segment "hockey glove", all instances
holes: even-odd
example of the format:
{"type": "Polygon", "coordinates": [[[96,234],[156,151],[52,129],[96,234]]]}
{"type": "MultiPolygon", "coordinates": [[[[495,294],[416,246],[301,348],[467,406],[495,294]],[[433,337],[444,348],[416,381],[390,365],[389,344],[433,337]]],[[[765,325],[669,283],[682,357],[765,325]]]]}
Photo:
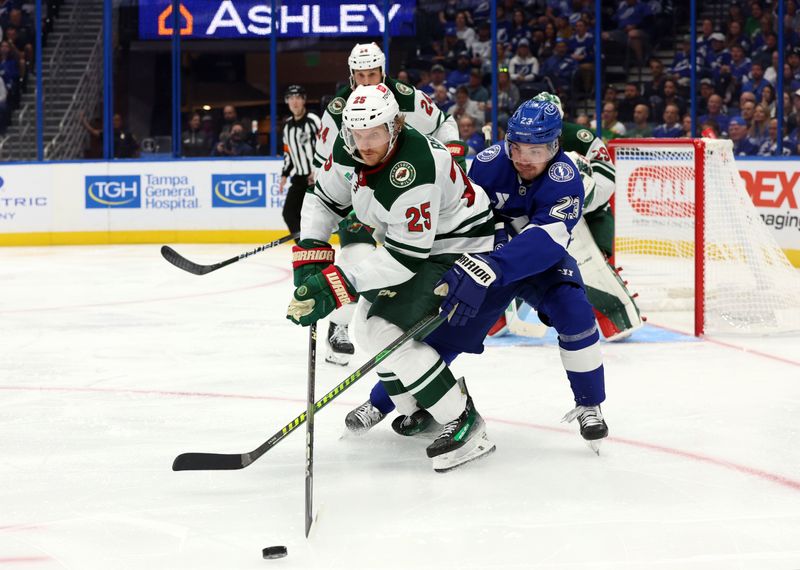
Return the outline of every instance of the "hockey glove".
{"type": "Polygon", "coordinates": [[[455,162],[460,166],[465,173],[467,172],[467,167],[466,158],[468,149],[467,144],[459,140],[454,140],[446,143],[446,146],[455,162]]]}
{"type": "Polygon", "coordinates": [[[302,326],[308,326],[323,318],[342,305],[352,302],[357,298],[357,293],[341,271],[336,265],[330,265],[319,273],[312,275],[295,290],[287,311],[287,319],[302,326]]]}
{"type": "Polygon", "coordinates": [[[314,239],[303,239],[298,242],[298,244],[292,247],[292,258],[294,285],[299,286],[307,279],[311,276],[317,274],[334,262],[335,253],[331,246],[326,242],[314,239]]]}
{"type": "Polygon", "coordinates": [[[488,255],[480,254],[463,254],[456,262],[452,268],[446,272],[438,283],[435,292],[445,292],[445,298],[441,305],[441,310],[448,314],[455,306],[455,310],[450,320],[451,324],[458,326],[464,326],[469,319],[476,316],[485,298],[488,287],[502,275],[499,266],[488,255]]]}

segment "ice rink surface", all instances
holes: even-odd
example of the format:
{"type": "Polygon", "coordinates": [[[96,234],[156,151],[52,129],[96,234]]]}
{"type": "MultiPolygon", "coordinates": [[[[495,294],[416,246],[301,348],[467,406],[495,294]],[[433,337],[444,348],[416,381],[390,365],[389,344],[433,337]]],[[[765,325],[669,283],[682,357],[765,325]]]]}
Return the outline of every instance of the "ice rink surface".
{"type": "MultiPolygon", "coordinates": [[[[283,318],[292,288],[287,245],[198,278],[166,264],[156,246],[0,248],[0,568],[105,570],[246,569],[253,568],[402,569],[800,569],[800,337],[697,340],[658,326],[658,316],[629,342],[604,345],[608,399],[603,408],[611,433],[598,458],[579,439],[576,425],[559,423],[574,404],[552,336],[537,342],[509,339],[493,343],[482,356],[463,356],[454,363],[456,375],[464,375],[498,452],[446,475],[433,472],[424,452],[429,439],[396,437],[386,420],[363,438],[342,438],[345,412],[365,400],[375,376],[365,377],[316,416],[315,500],[318,517],[308,541],[303,535],[304,435],[292,434],[246,470],[225,472],[172,472],[172,458],[184,451],[243,452],[253,449],[305,409],[307,332],[283,318]],[[261,560],[262,547],[286,544],[290,554],[282,560],[261,560]]],[[[325,344],[320,343],[316,393],[323,394],[371,356],[358,351],[350,369],[324,363],[325,344]]],[[[177,250],[200,263],[213,263],[247,250],[249,245],[178,245],[177,250]]]]}

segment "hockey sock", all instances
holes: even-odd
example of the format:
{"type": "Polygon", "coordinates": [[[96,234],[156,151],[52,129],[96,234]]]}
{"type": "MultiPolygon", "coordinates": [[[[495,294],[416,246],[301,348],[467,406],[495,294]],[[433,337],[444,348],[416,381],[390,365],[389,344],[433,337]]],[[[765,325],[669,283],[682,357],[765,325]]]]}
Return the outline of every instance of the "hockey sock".
{"type": "Polygon", "coordinates": [[[558,337],[561,359],[572,389],[576,404],[581,405],[596,405],[605,400],[603,360],[599,342],[599,334],[592,309],[582,289],[569,285],[561,285],[549,291],[539,308],[558,333],[558,337]]]}
{"type": "Polygon", "coordinates": [[[373,387],[370,393],[370,400],[371,404],[383,413],[387,414],[394,410],[395,406],[385,388],[382,381],[378,381],[373,387]]]}

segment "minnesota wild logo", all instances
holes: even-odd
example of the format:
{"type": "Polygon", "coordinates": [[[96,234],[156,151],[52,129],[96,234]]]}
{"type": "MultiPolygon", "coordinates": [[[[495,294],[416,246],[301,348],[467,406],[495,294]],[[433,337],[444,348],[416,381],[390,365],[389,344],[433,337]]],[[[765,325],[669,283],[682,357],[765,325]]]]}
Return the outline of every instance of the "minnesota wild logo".
{"type": "Polygon", "coordinates": [[[403,95],[410,95],[413,93],[413,89],[410,87],[399,81],[397,81],[395,85],[398,92],[403,95]]]}
{"type": "Polygon", "coordinates": [[[327,108],[328,112],[332,114],[341,114],[345,105],[345,100],[341,97],[335,97],[329,104],[327,108]]]}
{"type": "Polygon", "coordinates": [[[404,188],[412,184],[416,176],[416,170],[411,164],[405,161],[400,161],[392,167],[390,174],[390,181],[393,186],[400,188],[404,188]]]}
{"type": "Polygon", "coordinates": [[[593,134],[589,131],[585,129],[582,129],[577,132],[577,136],[581,141],[586,142],[590,142],[593,138],[593,134]]]}

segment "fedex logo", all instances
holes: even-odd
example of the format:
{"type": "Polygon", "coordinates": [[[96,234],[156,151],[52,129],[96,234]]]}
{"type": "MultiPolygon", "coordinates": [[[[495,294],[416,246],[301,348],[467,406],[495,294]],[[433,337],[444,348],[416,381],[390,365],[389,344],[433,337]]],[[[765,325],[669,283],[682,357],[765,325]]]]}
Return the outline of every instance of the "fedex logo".
{"type": "Polygon", "coordinates": [[[104,176],[85,176],[85,208],[141,208],[141,190],[140,177],[136,175],[108,175],[104,176]]]}
{"type": "Polygon", "coordinates": [[[740,170],[739,172],[745,183],[748,193],[756,207],[789,208],[798,209],[798,194],[794,190],[799,189],[800,171],[789,172],[783,171],[765,171],[761,170],[754,172],[740,170]]]}
{"type": "Polygon", "coordinates": [[[266,207],[266,174],[223,174],[221,175],[212,175],[212,207],[266,207]]]}
{"type": "Polygon", "coordinates": [[[637,167],[631,172],[627,185],[627,197],[632,208],[640,215],[650,217],[672,217],[681,218],[694,216],[694,167],[668,166],[659,166],[658,168],[648,167],[637,167]]]}

